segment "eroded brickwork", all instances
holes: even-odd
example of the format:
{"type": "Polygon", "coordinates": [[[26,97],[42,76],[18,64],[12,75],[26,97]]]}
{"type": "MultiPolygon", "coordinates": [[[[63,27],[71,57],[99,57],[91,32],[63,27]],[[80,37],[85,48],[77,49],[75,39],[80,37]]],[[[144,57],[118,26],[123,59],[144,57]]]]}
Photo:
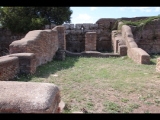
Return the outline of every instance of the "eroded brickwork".
{"type": "Polygon", "coordinates": [[[10,44],[10,54],[17,53],[34,53],[36,57],[36,62],[37,66],[47,63],[48,61],[52,61],[53,58],[55,54],[58,49],[58,35],[56,30],[36,30],[28,32],[24,38],[20,40],[15,41],[10,44]]]}
{"type": "Polygon", "coordinates": [[[15,77],[16,79],[16,77],[19,72],[19,61],[17,57],[16,57],[2,56],[4,57],[0,57],[0,81],[4,81],[13,80],[15,77]]]}

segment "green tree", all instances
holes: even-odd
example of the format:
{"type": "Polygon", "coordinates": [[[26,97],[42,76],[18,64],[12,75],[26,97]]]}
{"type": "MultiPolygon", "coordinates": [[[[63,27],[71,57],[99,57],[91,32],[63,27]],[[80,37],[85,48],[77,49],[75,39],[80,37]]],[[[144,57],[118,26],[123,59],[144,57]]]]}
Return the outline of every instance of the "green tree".
{"type": "Polygon", "coordinates": [[[70,7],[0,7],[0,22],[4,28],[7,28],[11,30],[12,32],[17,33],[25,33],[31,30],[40,29],[42,29],[43,26],[47,24],[51,24],[52,23],[56,25],[60,25],[64,23],[70,23],[71,19],[72,10],[70,10],[70,7]]]}

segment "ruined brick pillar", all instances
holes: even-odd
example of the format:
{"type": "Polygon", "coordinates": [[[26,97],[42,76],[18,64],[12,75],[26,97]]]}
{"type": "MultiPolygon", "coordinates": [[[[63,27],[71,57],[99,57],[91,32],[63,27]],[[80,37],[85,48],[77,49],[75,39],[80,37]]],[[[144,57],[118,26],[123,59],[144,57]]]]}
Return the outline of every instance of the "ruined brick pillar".
{"type": "Polygon", "coordinates": [[[63,26],[57,26],[58,35],[59,47],[60,50],[66,50],[66,45],[65,32],[65,27],[63,26]]]}
{"type": "Polygon", "coordinates": [[[96,36],[97,38],[96,32],[87,32],[85,35],[85,51],[96,51],[96,36]]]}

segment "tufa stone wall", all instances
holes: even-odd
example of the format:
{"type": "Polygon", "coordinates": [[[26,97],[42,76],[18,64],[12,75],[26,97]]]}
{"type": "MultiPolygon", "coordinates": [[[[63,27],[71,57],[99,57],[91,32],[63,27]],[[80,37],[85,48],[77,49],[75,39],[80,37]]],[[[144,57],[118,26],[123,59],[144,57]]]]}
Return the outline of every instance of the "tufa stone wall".
{"type": "Polygon", "coordinates": [[[0,113],[59,113],[60,111],[59,104],[61,100],[59,88],[55,85],[50,83],[44,83],[30,82],[26,82],[8,81],[1,81],[0,84],[0,91],[4,91],[2,92],[0,92],[0,113]]]}
{"type": "Polygon", "coordinates": [[[133,32],[134,37],[136,44],[137,42],[138,47],[143,49],[144,50],[149,54],[153,54],[152,53],[156,54],[160,53],[160,20],[156,19],[158,20],[153,20],[153,21],[147,24],[143,27],[139,28],[138,27],[130,26],[133,32]]]}
{"type": "Polygon", "coordinates": [[[55,54],[58,49],[58,35],[56,30],[54,29],[52,30],[36,30],[28,32],[24,38],[23,39],[12,42],[9,47],[10,47],[10,54],[17,53],[34,53],[36,57],[36,62],[37,66],[47,63],[47,62],[52,60],[55,54]]]}
{"type": "Polygon", "coordinates": [[[102,52],[107,51],[105,52],[110,52],[112,51],[111,42],[111,31],[113,26],[116,21],[116,19],[111,19],[105,18],[103,19],[99,19],[95,24],[89,23],[75,24],[63,24],[64,28],[65,26],[66,43],[66,50],[70,51],[71,52],[81,52],[85,51],[85,34],[88,32],[96,32],[97,36],[96,37],[96,50],[102,52]]]}
{"type": "Polygon", "coordinates": [[[11,57],[17,57],[19,60],[19,73],[17,74],[34,74],[36,71],[36,58],[34,53],[18,53],[9,55],[7,56],[11,57]]]}
{"type": "Polygon", "coordinates": [[[13,34],[10,30],[2,28],[0,28],[0,56],[3,56],[9,54],[9,46],[13,41],[18,40],[24,37],[26,35],[24,34],[13,34]]]}
{"type": "Polygon", "coordinates": [[[5,81],[12,80],[16,79],[18,75],[23,74],[34,74],[36,70],[36,63],[35,54],[31,53],[15,53],[17,54],[12,54],[1,57],[0,58],[0,81],[5,81]]]}

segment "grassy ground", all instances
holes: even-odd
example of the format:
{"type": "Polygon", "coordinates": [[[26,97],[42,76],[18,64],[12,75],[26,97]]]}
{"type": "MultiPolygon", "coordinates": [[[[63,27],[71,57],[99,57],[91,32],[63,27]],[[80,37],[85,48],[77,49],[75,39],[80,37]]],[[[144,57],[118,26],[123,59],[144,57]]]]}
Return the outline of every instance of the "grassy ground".
{"type": "Polygon", "coordinates": [[[86,109],[90,113],[151,113],[160,112],[160,73],[156,73],[156,60],[159,56],[153,55],[155,56],[151,56],[151,65],[139,65],[134,62],[128,57],[122,57],[98,58],[70,57],[66,57],[66,61],[53,61],[41,66],[37,68],[36,74],[32,76],[22,76],[17,80],[21,81],[44,82],[52,83],[56,84],[60,88],[62,100],[66,103],[65,107],[63,111],[65,113],[70,113],[74,111],[81,111],[82,108],[86,109]]]}

